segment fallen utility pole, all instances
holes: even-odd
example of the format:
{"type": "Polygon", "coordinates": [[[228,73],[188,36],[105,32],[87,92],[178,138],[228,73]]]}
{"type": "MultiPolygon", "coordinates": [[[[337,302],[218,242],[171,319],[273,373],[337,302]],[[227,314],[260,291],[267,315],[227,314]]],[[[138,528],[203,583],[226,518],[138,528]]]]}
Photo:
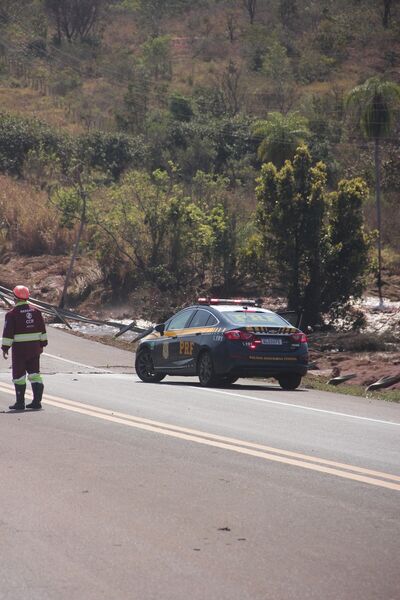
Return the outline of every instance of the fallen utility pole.
{"type": "Polygon", "coordinates": [[[388,388],[397,383],[400,382],[400,373],[396,374],[398,375],[392,376],[386,376],[373,383],[366,388],[366,392],[375,390],[388,388]]]}
{"type": "MultiPolygon", "coordinates": [[[[30,304],[37,307],[44,313],[54,317],[70,328],[73,329],[67,321],[73,321],[102,326],[108,326],[116,328],[120,330],[116,337],[129,330],[133,331],[140,334],[148,329],[136,325],[136,321],[134,321],[128,326],[116,321],[104,321],[96,319],[91,319],[68,309],[60,309],[60,308],[45,302],[33,298],[29,298],[30,304]]],[[[12,290],[4,287],[0,285],[0,298],[7,306],[13,306],[13,302],[14,296],[12,290]]]]}

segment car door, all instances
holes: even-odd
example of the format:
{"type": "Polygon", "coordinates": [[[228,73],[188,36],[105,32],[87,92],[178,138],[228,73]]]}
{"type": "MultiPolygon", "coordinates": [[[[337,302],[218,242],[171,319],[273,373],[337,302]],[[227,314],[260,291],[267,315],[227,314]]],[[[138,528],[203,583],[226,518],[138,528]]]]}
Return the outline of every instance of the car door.
{"type": "Polygon", "coordinates": [[[211,346],[209,337],[213,336],[215,327],[211,326],[219,323],[211,312],[204,308],[198,308],[187,326],[185,336],[183,336],[180,346],[180,352],[184,354],[189,354],[190,360],[187,366],[188,369],[195,374],[197,366],[197,359],[201,347],[205,345],[211,346]]]}
{"type": "Polygon", "coordinates": [[[188,308],[178,313],[166,323],[163,339],[161,341],[162,346],[161,349],[160,364],[169,370],[178,370],[185,367],[185,355],[180,353],[181,345],[180,345],[185,335],[187,324],[192,317],[195,311],[195,309],[188,308]]]}

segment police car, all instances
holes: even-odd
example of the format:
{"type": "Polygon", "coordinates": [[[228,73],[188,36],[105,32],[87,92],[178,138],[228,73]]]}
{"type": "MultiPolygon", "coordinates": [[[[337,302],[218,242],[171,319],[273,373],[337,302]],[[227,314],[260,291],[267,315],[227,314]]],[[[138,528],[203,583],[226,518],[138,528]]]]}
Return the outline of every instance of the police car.
{"type": "Polygon", "coordinates": [[[294,390],[300,385],[302,376],[307,372],[308,350],[306,335],[278,314],[263,308],[254,301],[200,298],[197,304],[183,309],[163,323],[144,333],[137,350],[135,365],[137,375],[144,382],[161,382],[167,375],[192,376],[197,375],[201,385],[206,387],[230,385],[240,377],[272,377],[277,379],[281,387],[286,390],[294,390]]]}

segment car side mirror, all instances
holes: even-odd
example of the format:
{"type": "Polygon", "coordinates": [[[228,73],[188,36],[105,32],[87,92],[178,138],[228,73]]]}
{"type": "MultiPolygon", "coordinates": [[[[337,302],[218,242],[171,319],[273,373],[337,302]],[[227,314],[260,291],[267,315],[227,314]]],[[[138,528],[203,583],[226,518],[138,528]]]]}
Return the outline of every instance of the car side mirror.
{"type": "Polygon", "coordinates": [[[154,329],[155,331],[159,332],[162,337],[164,335],[165,327],[165,323],[161,323],[163,324],[157,324],[154,329]]]}

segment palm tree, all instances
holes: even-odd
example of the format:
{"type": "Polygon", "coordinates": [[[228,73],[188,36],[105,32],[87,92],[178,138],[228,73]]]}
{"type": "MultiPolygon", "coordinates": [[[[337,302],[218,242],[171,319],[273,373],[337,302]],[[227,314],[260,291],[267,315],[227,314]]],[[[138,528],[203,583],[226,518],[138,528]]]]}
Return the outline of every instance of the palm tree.
{"type": "Polygon", "coordinates": [[[271,162],[278,168],[282,167],[285,161],[292,159],[298,146],[301,145],[310,134],[307,119],[301,116],[296,112],[285,114],[277,112],[270,112],[267,116],[267,120],[260,120],[255,123],[253,131],[254,135],[262,140],[257,150],[258,158],[263,162],[271,162]]]}
{"type": "Polygon", "coordinates": [[[381,271],[382,267],[381,246],[381,196],[380,173],[380,149],[381,143],[392,131],[395,107],[400,103],[400,86],[392,82],[383,80],[378,77],[372,77],[350,91],[346,100],[347,106],[357,108],[359,123],[366,138],[374,142],[375,184],[375,193],[378,237],[377,238],[378,262],[378,269],[377,282],[380,305],[383,305],[381,271]]]}

